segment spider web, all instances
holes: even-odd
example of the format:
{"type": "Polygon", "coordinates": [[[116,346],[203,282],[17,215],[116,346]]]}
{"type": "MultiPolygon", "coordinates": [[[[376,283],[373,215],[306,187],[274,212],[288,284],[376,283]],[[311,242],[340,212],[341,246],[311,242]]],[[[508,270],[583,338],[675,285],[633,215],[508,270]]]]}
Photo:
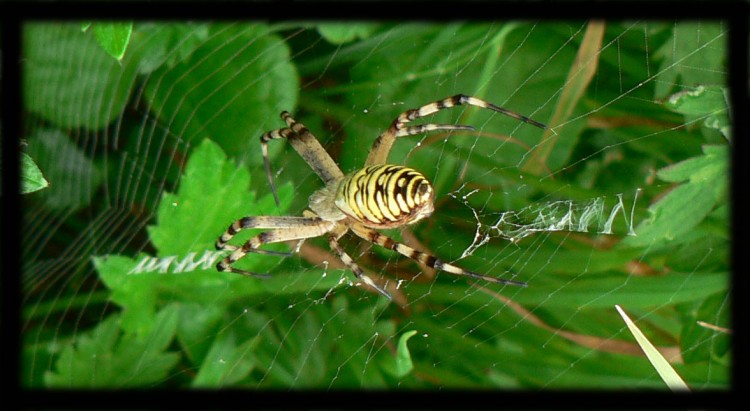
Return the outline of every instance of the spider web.
{"type": "MultiPolygon", "coordinates": [[[[79,23],[31,23],[23,25],[25,151],[40,168],[50,187],[24,195],[22,305],[22,385],[32,387],[186,387],[309,388],[491,388],[496,389],[665,387],[613,308],[621,304],[694,391],[729,387],[729,289],[728,156],[731,139],[727,91],[727,23],[658,21],[439,23],[148,23],[135,21],[122,62],[108,55],[97,33],[125,29],[96,21],[83,32],[79,23]],[[414,136],[397,141],[389,161],[421,170],[437,188],[436,211],[427,221],[387,235],[472,271],[527,282],[528,288],[501,286],[429,270],[393,253],[345,236],[343,246],[371,276],[393,285],[393,302],[361,286],[320,239],[267,247],[292,256],[248,255],[239,267],[270,275],[266,280],[215,272],[213,243],[232,221],[248,215],[300,215],[320,181],[286,143],[270,142],[271,163],[282,204],[276,208],[262,166],[258,136],[283,125],[277,114],[288,109],[313,132],[346,173],[361,167],[374,138],[401,112],[458,93],[476,96],[548,124],[546,131],[476,107],[458,107],[435,114],[426,122],[473,125],[476,131],[414,136]]],[[[238,245],[257,232],[242,233],[235,240],[238,245]]]]}

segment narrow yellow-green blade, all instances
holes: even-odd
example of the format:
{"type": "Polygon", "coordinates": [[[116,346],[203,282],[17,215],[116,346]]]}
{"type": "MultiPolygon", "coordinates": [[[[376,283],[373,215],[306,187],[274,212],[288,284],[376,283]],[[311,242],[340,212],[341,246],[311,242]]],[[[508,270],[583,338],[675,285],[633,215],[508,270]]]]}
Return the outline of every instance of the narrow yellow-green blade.
{"type": "Polygon", "coordinates": [[[619,305],[615,305],[615,307],[625,322],[627,326],[644,352],[648,359],[654,367],[662,379],[672,391],[689,391],[689,387],[676,372],[668,362],[646,337],[622,309],[619,305]]]}

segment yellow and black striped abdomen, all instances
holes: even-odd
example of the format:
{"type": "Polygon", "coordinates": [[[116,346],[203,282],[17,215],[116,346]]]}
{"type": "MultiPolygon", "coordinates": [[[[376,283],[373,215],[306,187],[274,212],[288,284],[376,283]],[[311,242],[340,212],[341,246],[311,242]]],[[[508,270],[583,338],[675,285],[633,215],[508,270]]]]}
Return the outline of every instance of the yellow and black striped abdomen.
{"type": "Polygon", "coordinates": [[[433,211],[433,203],[434,191],[432,186],[425,176],[415,170],[403,166],[382,164],[363,168],[346,176],[341,182],[338,188],[335,203],[338,208],[348,216],[368,227],[377,228],[387,228],[410,224],[430,215],[433,211]]]}

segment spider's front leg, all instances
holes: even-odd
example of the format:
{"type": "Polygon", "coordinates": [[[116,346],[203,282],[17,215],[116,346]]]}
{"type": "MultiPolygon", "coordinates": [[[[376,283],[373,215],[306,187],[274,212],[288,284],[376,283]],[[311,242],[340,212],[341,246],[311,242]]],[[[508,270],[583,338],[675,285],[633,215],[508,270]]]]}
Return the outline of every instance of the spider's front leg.
{"type": "Polygon", "coordinates": [[[285,139],[289,141],[292,146],[322,180],[327,184],[337,180],[342,179],[344,175],[335,162],[326,151],[314,135],[301,123],[294,120],[290,113],[283,111],[281,116],[287,124],[286,128],[271,131],[264,134],[260,137],[261,149],[264,161],[264,166],[272,193],[277,206],[280,206],[279,201],[273,181],[268,156],[268,150],[267,145],[269,141],[276,139],[285,139]]]}
{"type": "Polygon", "coordinates": [[[314,217],[259,216],[257,217],[246,217],[236,221],[229,226],[226,232],[217,239],[215,246],[217,250],[229,249],[233,251],[230,255],[220,261],[216,267],[218,271],[235,273],[248,276],[263,277],[264,275],[234,268],[232,265],[249,253],[277,254],[277,252],[259,249],[262,245],[280,242],[318,237],[331,231],[334,227],[335,223],[314,217]],[[260,233],[250,239],[240,247],[227,244],[238,232],[244,229],[270,229],[274,229],[260,233]]]}
{"type": "Polygon", "coordinates": [[[402,113],[393,121],[388,129],[379,135],[373,144],[366,161],[366,165],[386,164],[391,149],[397,138],[439,130],[473,130],[472,126],[460,125],[430,124],[411,126],[406,126],[407,123],[420,118],[431,115],[439,111],[465,104],[491,110],[546,130],[546,125],[522,115],[475,97],[460,94],[436,101],[415,109],[411,109],[402,113]]]}

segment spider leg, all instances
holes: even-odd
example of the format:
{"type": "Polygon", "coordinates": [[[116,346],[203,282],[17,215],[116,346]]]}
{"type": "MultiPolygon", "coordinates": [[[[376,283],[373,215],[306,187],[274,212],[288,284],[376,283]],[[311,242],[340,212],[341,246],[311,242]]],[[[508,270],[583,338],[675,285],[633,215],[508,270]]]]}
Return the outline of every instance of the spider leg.
{"type": "MultiPolygon", "coordinates": [[[[373,144],[365,164],[366,166],[386,163],[388,156],[396,138],[408,135],[412,135],[412,133],[403,133],[401,130],[405,128],[405,124],[416,119],[424,117],[435,113],[444,109],[466,104],[495,111],[516,119],[546,130],[546,125],[534,120],[501,107],[480,99],[473,97],[460,94],[427,104],[419,108],[407,110],[401,114],[395,119],[387,130],[380,134],[373,144]]],[[[444,128],[439,126],[433,129],[425,129],[425,131],[430,131],[444,128]]]]}
{"type": "Polygon", "coordinates": [[[368,285],[376,290],[377,292],[391,300],[392,300],[391,295],[374,282],[362,269],[343,249],[333,235],[329,239],[330,248],[335,251],[341,260],[355,275],[358,278],[368,285]]]}
{"type": "MultiPolygon", "coordinates": [[[[284,257],[290,257],[294,254],[291,252],[286,252],[269,250],[259,249],[254,249],[249,252],[260,254],[277,256],[284,257]]],[[[224,250],[234,251],[242,247],[228,244],[223,247],[224,250]]]]}
{"type": "Polygon", "coordinates": [[[409,126],[401,128],[397,133],[395,137],[401,137],[414,135],[439,130],[469,130],[467,131],[475,130],[475,127],[467,125],[456,125],[434,124],[425,124],[423,125],[409,126]]]}
{"type": "Polygon", "coordinates": [[[432,255],[414,249],[402,243],[396,241],[377,231],[370,229],[358,224],[352,224],[350,228],[355,234],[363,239],[399,253],[428,267],[455,275],[466,276],[486,281],[500,284],[521,286],[526,287],[526,283],[522,282],[497,278],[488,276],[473,272],[445,262],[432,255]]]}
{"type": "Polygon", "coordinates": [[[223,234],[216,241],[215,246],[218,251],[225,248],[234,250],[239,247],[226,245],[237,233],[244,229],[279,229],[284,228],[291,229],[301,227],[319,226],[322,220],[313,214],[309,214],[304,217],[290,216],[251,216],[242,218],[233,222],[223,234]]]}
{"type": "Polygon", "coordinates": [[[316,218],[306,217],[277,217],[262,216],[258,217],[246,217],[234,222],[216,242],[217,250],[227,249],[232,250],[231,254],[219,262],[216,267],[218,271],[226,271],[249,276],[265,276],[260,274],[233,268],[232,264],[241,259],[248,253],[275,254],[276,252],[259,249],[262,245],[266,244],[317,237],[329,232],[335,227],[335,223],[316,218]],[[276,228],[269,231],[263,232],[251,238],[240,247],[226,244],[238,231],[249,228],[276,228]]]}
{"type": "Polygon", "coordinates": [[[330,248],[337,254],[339,258],[355,275],[359,279],[363,282],[376,290],[376,291],[390,300],[392,300],[392,296],[372,280],[364,271],[340,245],[338,241],[348,230],[347,226],[340,225],[331,232],[328,239],[330,248]]]}
{"type": "Polygon", "coordinates": [[[280,114],[283,120],[287,123],[287,127],[265,133],[260,137],[261,149],[264,160],[264,165],[268,180],[277,206],[279,206],[279,201],[273,181],[268,156],[268,150],[267,145],[270,140],[277,139],[285,139],[289,141],[292,146],[322,180],[327,184],[333,181],[343,178],[344,174],[323,147],[314,135],[301,123],[294,120],[290,113],[285,111],[280,114]]]}

